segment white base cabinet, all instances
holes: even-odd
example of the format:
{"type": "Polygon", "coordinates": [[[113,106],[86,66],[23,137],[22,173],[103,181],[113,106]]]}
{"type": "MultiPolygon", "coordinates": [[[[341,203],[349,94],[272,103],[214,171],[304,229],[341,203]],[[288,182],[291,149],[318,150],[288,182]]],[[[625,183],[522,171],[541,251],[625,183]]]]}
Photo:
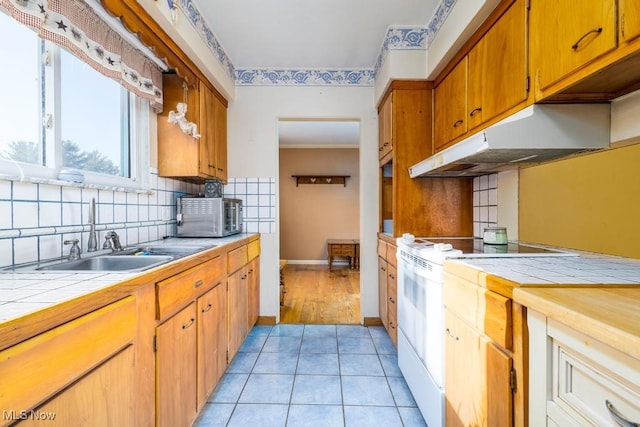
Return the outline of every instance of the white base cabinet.
{"type": "Polygon", "coordinates": [[[528,310],[529,341],[529,392],[529,426],[634,426],[640,424],[640,360],[634,358],[534,310],[528,310]]]}

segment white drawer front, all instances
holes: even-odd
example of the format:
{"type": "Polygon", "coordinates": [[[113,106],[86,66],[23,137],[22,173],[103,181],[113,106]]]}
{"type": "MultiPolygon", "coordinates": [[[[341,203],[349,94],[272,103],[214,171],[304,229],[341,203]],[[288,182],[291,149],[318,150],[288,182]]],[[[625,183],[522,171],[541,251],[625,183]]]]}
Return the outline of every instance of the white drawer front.
{"type": "MultiPolygon", "coordinates": [[[[548,334],[552,339],[552,387],[549,406],[556,406],[562,410],[579,425],[610,426],[618,426],[605,402],[609,401],[621,415],[628,420],[636,423],[640,423],[640,361],[621,353],[563,325],[550,321],[548,334]]],[[[552,417],[555,410],[551,409],[548,414],[552,417]]]]}

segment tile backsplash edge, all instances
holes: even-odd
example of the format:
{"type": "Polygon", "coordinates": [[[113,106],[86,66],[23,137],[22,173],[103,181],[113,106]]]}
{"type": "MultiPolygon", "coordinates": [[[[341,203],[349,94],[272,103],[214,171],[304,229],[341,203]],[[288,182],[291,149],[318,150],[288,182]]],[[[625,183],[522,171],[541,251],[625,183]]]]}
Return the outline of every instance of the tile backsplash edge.
{"type": "Polygon", "coordinates": [[[92,198],[96,199],[96,229],[98,236],[98,246],[102,245],[107,230],[115,230],[121,237],[121,241],[127,245],[134,245],[175,235],[176,198],[186,195],[196,195],[202,191],[201,185],[160,177],[153,168],[149,177],[149,190],[144,190],[96,185],[75,185],[54,180],[14,180],[6,176],[0,177],[0,231],[0,267],[62,257],[70,250],[62,243],[66,240],[77,238],[84,253],[89,234],[89,205],[92,198]]]}
{"type": "Polygon", "coordinates": [[[496,227],[498,224],[498,173],[480,176],[473,179],[473,223],[474,237],[479,238],[483,237],[484,228],[489,227],[496,227]]]}
{"type": "MultiPolygon", "coordinates": [[[[35,180],[21,181],[5,176],[0,176],[0,237],[0,267],[45,260],[65,256],[69,249],[62,242],[71,239],[78,239],[83,252],[85,252],[90,228],[88,219],[89,205],[92,198],[96,198],[96,229],[100,248],[107,230],[115,230],[121,237],[122,244],[133,245],[176,235],[176,197],[201,195],[204,190],[202,185],[157,176],[157,170],[152,168],[149,179],[150,190],[127,189],[120,187],[77,185],[70,185],[54,180],[35,180]]],[[[224,196],[243,199],[244,232],[276,233],[276,208],[275,177],[248,178],[229,178],[224,188],[224,196]]]]}

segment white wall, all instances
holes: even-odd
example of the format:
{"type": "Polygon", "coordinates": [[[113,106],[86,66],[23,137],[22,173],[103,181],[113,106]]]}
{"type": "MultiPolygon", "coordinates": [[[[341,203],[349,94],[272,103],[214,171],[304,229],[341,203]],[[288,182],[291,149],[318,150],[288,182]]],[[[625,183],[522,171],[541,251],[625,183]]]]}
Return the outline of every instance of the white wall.
{"type": "Polygon", "coordinates": [[[428,78],[433,80],[446,64],[468,39],[479,26],[495,8],[500,0],[458,0],[428,48],[426,65],[428,78]]]}
{"type": "Polygon", "coordinates": [[[172,18],[171,12],[166,1],[148,0],[137,0],[146,11],[180,47],[207,77],[226,99],[230,100],[234,97],[235,89],[235,82],[227,73],[214,54],[200,35],[179,8],[174,12],[176,17],[175,22],[172,18]]]}
{"type": "Polygon", "coordinates": [[[640,122],[637,117],[640,117],[640,90],[619,98],[614,101],[611,106],[611,142],[613,143],[637,139],[640,135],[640,122]]]}
{"type": "MultiPolygon", "coordinates": [[[[361,313],[362,317],[378,317],[377,284],[377,258],[376,253],[378,221],[378,170],[377,147],[378,129],[373,87],[313,87],[241,86],[236,88],[236,98],[228,105],[228,165],[229,177],[278,177],[278,120],[282,118],[345,119],[359,120],[361,124],[360,166],[361,313]]],[[[261,269],[261,297],[260,316],[279,316],[279,241],[277,233],[262,234],[261,269]]]]}

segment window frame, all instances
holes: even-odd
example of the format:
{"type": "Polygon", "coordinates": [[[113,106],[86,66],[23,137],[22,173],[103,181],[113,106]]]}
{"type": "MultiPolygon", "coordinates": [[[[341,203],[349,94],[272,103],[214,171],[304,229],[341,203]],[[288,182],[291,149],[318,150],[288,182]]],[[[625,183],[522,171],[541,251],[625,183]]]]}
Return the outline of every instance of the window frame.
{"type": "MultiPolygon", "coordinates": [[[[26,163],[8,159],[0,158],[0,174],[9,179],[17,178],[21,181],[41,182],[43,180],[52,180],[61,185],[114,187],[135,190],[149,190],[148,184],[149,180],[142,171],[149,172],[148,147],[150,143],[148,128],[151,121],[149,101],[139,97],[122,87],[121,105],[121,135],[125,133],[125,125],[128,130],[128,163],[122,164],[122,150],[120,165],[123,172],[128,172],[129,177],[112,175],[89,171],[81,171],[84,176],[84,183],[68,183],[57,179],[59,172],[65,168],[62,163],[61,117],[59,113],[61,109],[60,47],[52,42],[39,38],[43,46],[40,58],[40,87],[44,83],[46,94],[40,120],[40,133],[44,149],[42,161],[44,165],[26,163]],[[44,120],[49,114],[51,118],[50,126],[46,126],[44,120]],[[122,107],[128,102],[128,112],[122,107]],[[140,152],[145,152],[146,156],[141,156],[140,152]]],[[[38,104],[42,105],[42,90],[38,104]]]]}

